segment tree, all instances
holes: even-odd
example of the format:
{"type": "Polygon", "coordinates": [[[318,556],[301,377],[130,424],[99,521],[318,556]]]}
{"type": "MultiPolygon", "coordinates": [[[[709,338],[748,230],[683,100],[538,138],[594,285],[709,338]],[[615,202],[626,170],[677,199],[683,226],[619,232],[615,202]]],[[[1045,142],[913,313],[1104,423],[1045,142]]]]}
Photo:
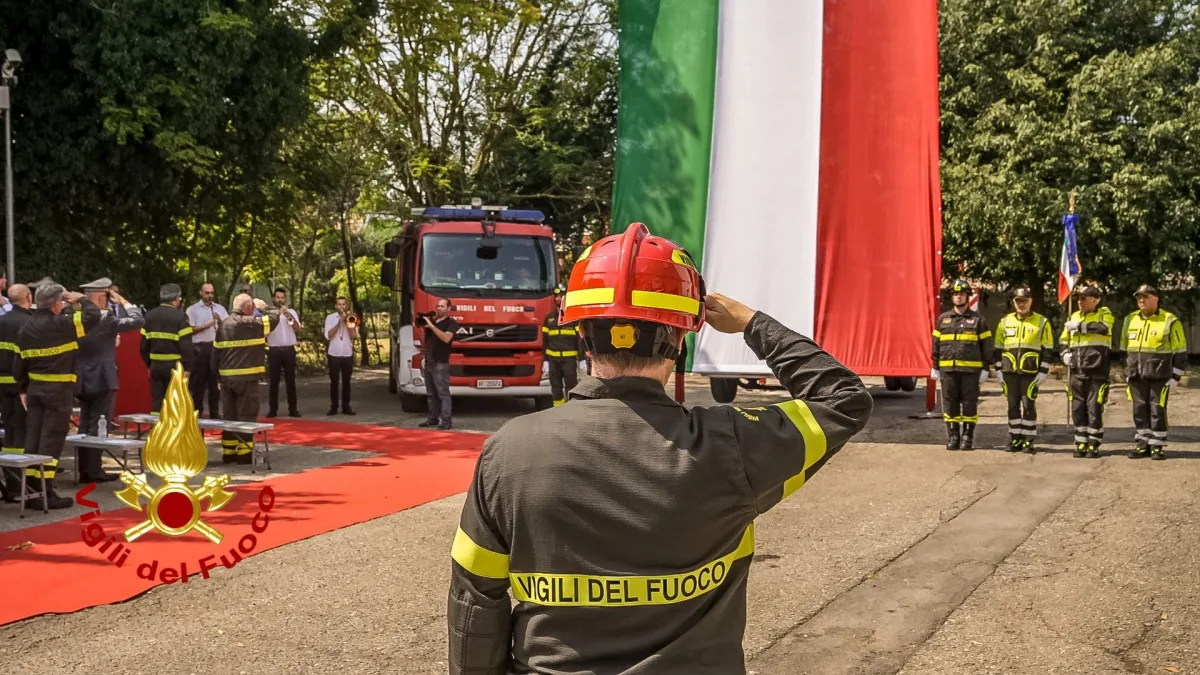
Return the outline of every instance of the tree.
{"type": "Polygon", "coordinates": [[[1062,241],[1061,219],[1071,189],[1078,189],[1080,251],[1086,276],[1100,280],[1113,293],[1123,297],[1144,281],[1180,289],[1193,286],[1200,264],[1196,249],[1200,236],[1197,201],[1200,196],[1200,167],[1194,157],[1198,96],[1195,74],[1200,66],[1196,3],[1176,0],[943,0],[941,10],[942,168],[947,261],[966,261],[968,276],[985,282],[1053,288],[1062,241]]]}

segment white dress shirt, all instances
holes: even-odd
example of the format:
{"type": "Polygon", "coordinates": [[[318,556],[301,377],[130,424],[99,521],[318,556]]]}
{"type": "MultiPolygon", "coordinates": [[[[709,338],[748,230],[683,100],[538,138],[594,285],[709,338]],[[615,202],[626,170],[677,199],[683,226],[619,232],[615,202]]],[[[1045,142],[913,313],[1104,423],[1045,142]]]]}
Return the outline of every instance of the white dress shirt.
{"type": "MultiPolygon", "coordinates": [[[[228,312],[220,304],[214,303],[210,307],[201,300],[187,308],[186,312],[190,325],[195,326],[203,325],[213,319],[214,315],[221,320],[228,318],[228,312]]],[[[216,327],[211,325],[208,329],[194,331],[192,337],[193,343],[210,343],[214,341],[216,336],[216,327]]]]}
{"type": "MultiPolygon", "coordinates": [[[[281,315],[280,320],[275,327],[266,338],[267,345],[270,347],[294,347],[297,343],[296,334],[285,317],[281,315]]],[[[293,317],[298,328],[301,324],[298,315],[294,309],[288,308],[285,313],[293,317]]]]}
{"type": "MultiPolygon", "coordinates": [[[[340,357],[353,357],[353,344],[347,327],[343,324],[329,341],[327,352],[329,356],[340,357]]],[[[324,329],[324,333],[327,337],[331,330],[338,325],[341,316],[336,312],[328,315],[325,320],[324,329]]]]}

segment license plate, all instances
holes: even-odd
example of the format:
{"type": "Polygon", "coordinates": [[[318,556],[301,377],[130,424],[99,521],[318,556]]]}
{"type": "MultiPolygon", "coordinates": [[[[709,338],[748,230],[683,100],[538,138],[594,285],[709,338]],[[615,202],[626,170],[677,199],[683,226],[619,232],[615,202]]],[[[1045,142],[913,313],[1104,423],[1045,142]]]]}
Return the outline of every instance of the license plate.
{"type": "Polygon", "coordinates": [[[476,387],[480,389],[496,389],[503,388],[503,380],[497,379],[482,379],[476,381],[476,387]]]}

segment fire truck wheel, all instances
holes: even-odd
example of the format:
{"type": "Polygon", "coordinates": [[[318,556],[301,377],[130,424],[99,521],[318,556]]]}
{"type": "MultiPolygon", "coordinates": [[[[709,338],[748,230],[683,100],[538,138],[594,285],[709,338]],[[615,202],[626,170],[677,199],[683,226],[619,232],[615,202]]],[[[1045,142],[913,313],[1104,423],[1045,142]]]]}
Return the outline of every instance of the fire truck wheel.
{"type": "Polygon", "coordinates": [[[720,404],[726,404],[731,403],[735,400],[737,393],[739,380],[735,378],[728,378],[710,377],[710,390],[714,400],[720,404]]]}
{"type": "Polygon", "coordinates": [[[884,383],[887,391],[897,391],[901,389],[900,378],[890,376],[886,376],[884,379],[884,383]]]}
{"type": "Polygon", "coordinates": [[[900,389],[906,392],[911,392],[915,390],[917,382],[917,378],[913,377],[901,377],[900,380],[900,389]]]}
{"type": "Polygon", "coordinates": [[[415,413],[426,412],[427,406],[427,399],[423,396],[401,394],[400,398],[401,408],[403,412],[410,413],[415,413]]]}

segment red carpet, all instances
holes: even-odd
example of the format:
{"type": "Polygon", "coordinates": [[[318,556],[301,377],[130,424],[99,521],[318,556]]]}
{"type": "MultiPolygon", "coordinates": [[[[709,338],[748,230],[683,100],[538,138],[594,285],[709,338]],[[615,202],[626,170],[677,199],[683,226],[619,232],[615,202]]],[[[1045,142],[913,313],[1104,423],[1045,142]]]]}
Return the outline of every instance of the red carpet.
{"type": "MultiPolygon", "coordinates": [[[[277,419],[270,438],[273,445],[308,445],[386,453],[382,456],[311,470],[237,487],[235,498],[219,511],[202,514],[201,519],[224,535],[219,546],[194,533],[173,539],[153,531],[131,543],[125,542],[121,532],[143,520],[143,514],[127,508],[100,514],[84,524],[79,517],[94,511],[75,506],[71,520],[0,534],[0,586],[9,597],[0,606],[0,625],[47,613],[64,613],[130,599],[164,582],[163,573],[167,568],[193,576],[184,583],[202,583],[201,560],[211,556],[206,563],[212,574],[236,573],[237,559],[323,533],[397,512],[466,490],[486,435],[425,431],[340,423],[277,419]],[[275,502],[254,533],[253,520],[260,511],[258,499],[266,485],[273,489],[275,502]],[[102,539],[92,548],[82,540],[86,528],[125,545],[121,552],[113,543],[101,554],[102,539]],[[154,581],[139,577],[151,574],[150,562],[157,561],[154,581]],[[236,566],[228,571],[222,564],[222,558],[236,566]],[[7,549],[32,541],[30,548],[7,549]]],[[[96,492],[122,488],[119,482],[96,487],[96,492]]],[[[9,504],[4,517],[17,517],[9,504]]],[[[165,581],[175,581],[168,571],[165,581]]],[[[161,481],[151,476],[153,486],[161,481]]],[[[68,479],[66,489],[75,488],[68,479]]]]}

